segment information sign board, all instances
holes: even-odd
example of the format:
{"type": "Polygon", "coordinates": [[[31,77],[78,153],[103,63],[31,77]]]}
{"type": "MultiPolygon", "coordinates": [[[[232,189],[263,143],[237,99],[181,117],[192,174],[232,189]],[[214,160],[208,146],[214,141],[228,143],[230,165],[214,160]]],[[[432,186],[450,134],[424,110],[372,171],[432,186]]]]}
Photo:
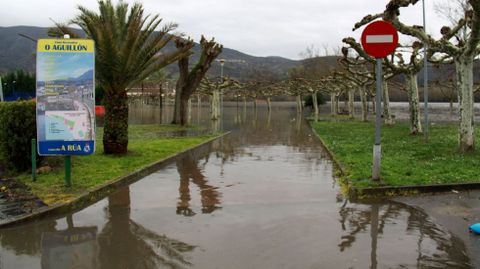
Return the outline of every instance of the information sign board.
{"type": "Polygon", "coordinates": [[[39,39],[37,45],[37,70],[36,74],[37,84],[36,98],[37,106],[37,146],[39,155],[89,155],[94,153],[95,147],[95,104],[94,91],[95,87],[94,70],[94,40],[74,39],[39,39]]]}

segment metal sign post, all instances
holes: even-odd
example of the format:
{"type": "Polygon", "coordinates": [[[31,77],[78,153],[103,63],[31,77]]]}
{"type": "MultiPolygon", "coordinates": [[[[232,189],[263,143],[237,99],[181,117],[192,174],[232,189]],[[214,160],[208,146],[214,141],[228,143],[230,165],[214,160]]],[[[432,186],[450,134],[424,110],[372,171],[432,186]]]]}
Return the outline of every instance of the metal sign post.
{"type": "Polygon", "coordinates": [[[382,59],[377,57],[376,62],[376,107],[375,130],[375,136],[373,150],[373,155],[372,178],[374,180],[380,180],[381,154],[381,118],[382,86],[382,59]]]}
{"type": "Polygon", "coordinates": [[[390,23],[383,21],[376,21],[369,24],[362,33],[361,42],[365,52],[376,59],[376,108],[375,131],[373,151],[372,178],[375,181],[379,181],[381,176],[381,118],[382,86],[383,82],[382,75],[382,58],[394,52],[398,44],[398,34],[396,29],[390,23]]]}

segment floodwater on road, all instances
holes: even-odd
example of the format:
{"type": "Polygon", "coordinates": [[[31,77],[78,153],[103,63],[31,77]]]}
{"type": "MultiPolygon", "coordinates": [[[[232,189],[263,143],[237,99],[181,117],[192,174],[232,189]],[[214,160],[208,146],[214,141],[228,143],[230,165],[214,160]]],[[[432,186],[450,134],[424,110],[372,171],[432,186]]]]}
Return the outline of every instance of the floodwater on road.
{"type": "MultiPolygon", "coordinates": [[[[276,268],[473,268],[463,242],[433,221],[423,212],[397,202],[383,201],[353,203],[343,197],[334,175],[332,164],[302,117],[296,114],[294,107],[275,106],[270,114],[262,107],[257,110],[229,107],[224,109],[223,129],[233,131],[230,135],[177,157],[154,173],[79,212],[26,225],[0,230],[0,268],[276,268]]],[[[137,123],[158,122],[159,116],[146,117],[137,123]]],[[[198,118],[198,123],[208,124],[208,114],[198,118]]],[[[137,117],[138,109],[132,109],[131,118],[137,117]]],[[[202,113],[209,114],[205,106],[202,113]]]]}

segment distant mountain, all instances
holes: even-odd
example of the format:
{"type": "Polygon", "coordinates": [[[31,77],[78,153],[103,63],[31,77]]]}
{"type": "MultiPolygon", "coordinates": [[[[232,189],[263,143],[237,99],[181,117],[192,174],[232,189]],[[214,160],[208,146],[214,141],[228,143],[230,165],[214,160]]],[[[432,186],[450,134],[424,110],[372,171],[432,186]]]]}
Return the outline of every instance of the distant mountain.
{"type": "Polygon", "coordinates": [[[79,81],[91,80],[93,76],[93,69],[91,69],[85,72],[81,75],[77,77],[72,79],[73,80],[77,81],[81,82],[79,81]]]}
{"type": "MultiPolygon", "coordinates": [[[[28,26],[15,26],[13,27],[0,27],[0,73],[20,69],[27,70],[31,72],[35,72],[35,59],[36,43],[20,35],[24,35],[36,39],[48,37],[46,33],[48,28],[28,26]]],[[[294,66],[298,65],[302,62],[279,57],[259,57],[253,56],[228,48],[224,48],[222,53],[217,59],[223,58],[227,60],[224,66],[224,75],[232,77],[241,80],[246,80],[248,76],[257,70],[267,70],[276,74],[278,77],[285,78],[289,69],[294,66]]],[[[209,72],[209,76],[220,76],[220,64],[215,62],[209,72]]],[[[200,45],[196,44],[193,50],[195,53],[192,58],[191,63],[195,63],[199,56],[200,45]]],[[[174,76],[177,72],[177,68],[174,64],[167,67],[166,71],[174,76]]],[[[166,50],[173,50],[175,45],[171,43],[167,45],[166,50]]],[[[82,30],[75,30],[80,34],[82,34],[82,30]]]]}

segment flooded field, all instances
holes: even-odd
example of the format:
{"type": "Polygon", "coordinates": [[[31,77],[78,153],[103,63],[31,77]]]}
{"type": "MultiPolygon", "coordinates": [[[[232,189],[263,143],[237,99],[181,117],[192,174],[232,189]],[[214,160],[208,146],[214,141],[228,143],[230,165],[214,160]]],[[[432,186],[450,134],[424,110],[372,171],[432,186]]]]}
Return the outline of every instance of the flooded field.
{"type": "MultiPolygon", "coordinates": [[[[263,106],[256,111],[232,105],[224,109],[224,118],[219,127],[233,132],[224,138],[182,155],[159,170],[93,205],[72,214],[0,231],[0,268],[277,268],[474,268],[464,244],[461,240],[439,225],[425,213],[404,204],[388,200],[354,203],[343,197],[334,175],[332,164],[302,117],[290,105],[275,105],[269,114],[263,106]]],[[[168,122],[170,117],[165,114],[160,117],[159,110],[141,105],[131,107],[131,123],[168,122]]],[[[193,124],[210,126],[207,107],[203,107],[202,113],[193,112],[192,119],[193,124]]]]}

